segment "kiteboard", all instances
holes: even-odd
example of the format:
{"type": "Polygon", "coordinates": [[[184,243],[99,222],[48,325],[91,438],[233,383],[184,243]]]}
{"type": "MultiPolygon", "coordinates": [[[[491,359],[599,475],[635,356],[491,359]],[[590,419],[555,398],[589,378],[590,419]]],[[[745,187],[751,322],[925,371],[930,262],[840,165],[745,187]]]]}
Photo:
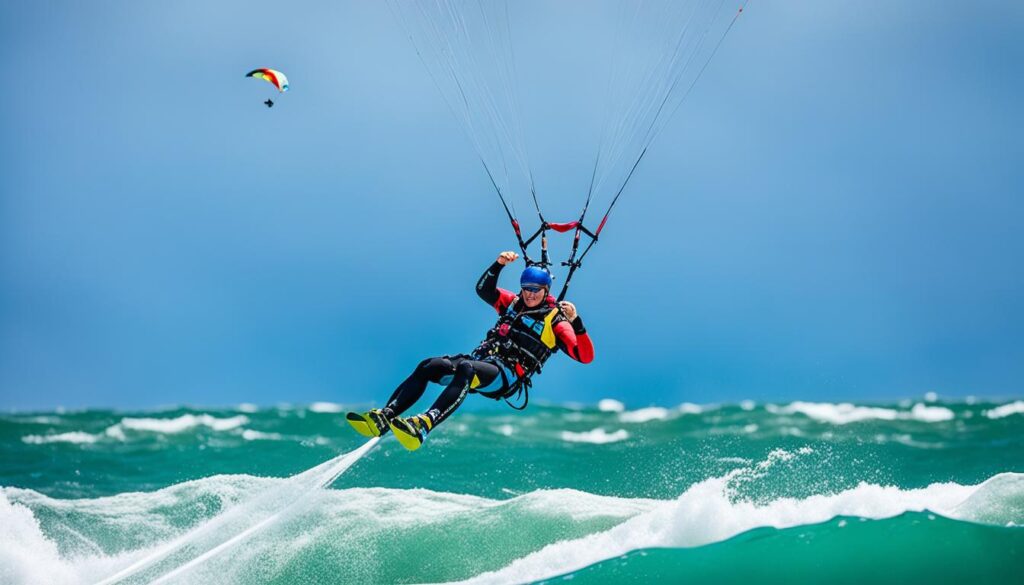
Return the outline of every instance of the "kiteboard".
{"type": "Polygon", "coordinates": [[[371,417],[371,412],[364,413],[348,412],[346,415],[346,420],[353,429],[362,436],[370,438],[381,436],[383,434],[378,426],[371,417]]]}

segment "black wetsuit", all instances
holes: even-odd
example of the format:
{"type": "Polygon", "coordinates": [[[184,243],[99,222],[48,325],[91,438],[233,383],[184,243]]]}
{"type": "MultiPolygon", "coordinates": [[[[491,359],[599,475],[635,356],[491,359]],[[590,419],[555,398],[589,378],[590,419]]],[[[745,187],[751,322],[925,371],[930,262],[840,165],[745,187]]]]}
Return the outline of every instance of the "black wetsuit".
{"type": "Polygon", "coordinates": [[[461,405],[469,391],[475,376],[479,381],[479,388],[487,388],[490,392],[492,384],[495,390],[507,388],[507,384],[498,365],[491,361],[474,360],[471,356],[460,355],[430,358],[421,362],[410,376],[399,385],[389,400],[386,408],[393,411],[387,415],[399,415],[412,406],[423,395],[428,382],[447,385],[427,412],[435,426],[443,421],[461,405]]]}

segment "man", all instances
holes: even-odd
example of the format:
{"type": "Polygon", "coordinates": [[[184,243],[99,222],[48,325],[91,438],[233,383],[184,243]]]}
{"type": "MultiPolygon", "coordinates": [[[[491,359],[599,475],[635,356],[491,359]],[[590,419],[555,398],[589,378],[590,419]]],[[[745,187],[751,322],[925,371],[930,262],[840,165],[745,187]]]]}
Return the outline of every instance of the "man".
{"type": "Polygon", "coordinates": [[[405,448],[412,450],[419,448],[430,432],[460,406],[469,392],[476,392],[499,398],[508,396],[529,382],[552,354],[560,350],[581,363],[592,362],[594,354],[593,346],[573,303],[565,301],[558,303],[550,293],[552,280],[549,271],[537,266],[526,267],[520,278],[521,290],[518,294],[496,287],[502,268],[520,257],[516,252],[504,251],[476,283],[477,294],[498,312],[499,320],[471,355],[442,356],[424,360],[395,391],[384,408],[362,413],[348,413],[347,420],[359,433],[369,437],[380,436],[390,429],[405,448]],[[446,386],[434,403],[425,413],[408,418],[399,417],[423,395],[428,381],[446,386]]]}

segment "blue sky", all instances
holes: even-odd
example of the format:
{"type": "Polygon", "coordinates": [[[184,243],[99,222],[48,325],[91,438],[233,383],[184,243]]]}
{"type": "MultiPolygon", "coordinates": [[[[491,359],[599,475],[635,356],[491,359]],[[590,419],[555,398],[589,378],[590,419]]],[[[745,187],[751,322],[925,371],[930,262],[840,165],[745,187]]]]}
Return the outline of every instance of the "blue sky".
{"type": "MultiPolygon", "coordinates": [[[[388,10],[380,3],[183,2],[9,3],[0,4],[0,48],[8,80],[0,123],[0,409],[383,400],[419,358],[471,349],[494,319],[472,290],[475,279],[500,250],[515,247],[502,212],[473,150],[388,10]],[[241,76],[258,65],[287,72],[293,89],[267,111],[266,89],[241,76]]],[[[562,359],[547,368],[533,396],[558,401],[615,397],[629,404],[763,400],[879,400],[936,391],[941,395],[1021,395],[1024,371],[1023,113],[1024,6],[1015,2],[790,2],[753,0],[694,92],[656,141],[575,283],[573,296],[596,342],[598,360],[586,367],[562,359]]],[[[516,4],[523,126],[535,173],[555,211],[576,209],[583,195],[603,103],[607,20],[585,2],[516,4]]]]}

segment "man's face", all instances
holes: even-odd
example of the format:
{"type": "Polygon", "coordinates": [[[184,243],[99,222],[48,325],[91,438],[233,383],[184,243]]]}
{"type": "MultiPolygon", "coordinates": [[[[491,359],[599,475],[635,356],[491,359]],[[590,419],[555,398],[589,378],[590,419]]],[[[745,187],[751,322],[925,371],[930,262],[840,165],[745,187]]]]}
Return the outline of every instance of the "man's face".
{"type": "Polygon", "coordinates": [[[547,289],[543,287],[529,286],[522,287],[521,295],[527,308],[536,308],[545,298],[547,293],[547,289]]]}

